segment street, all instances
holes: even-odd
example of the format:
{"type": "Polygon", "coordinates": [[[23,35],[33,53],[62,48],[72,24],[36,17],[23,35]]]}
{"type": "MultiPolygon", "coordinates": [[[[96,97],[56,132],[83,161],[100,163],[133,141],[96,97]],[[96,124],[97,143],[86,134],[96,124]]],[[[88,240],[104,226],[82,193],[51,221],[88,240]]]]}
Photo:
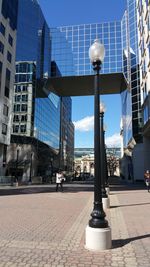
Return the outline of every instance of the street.
{"type": "Polygon", "coordinates": [[[65,184],[63,193],[59,192],[55,193],[55,185],[39,186],[27,186],[15,188],[7,187],[0,188],[0,266],[38,266],[36,267],[44,266],[61,267],[65,266],[76,267],[92,267],[103,266],[108,267],[112,266],[125,267],[150,267],[150,193],[148,193],[143,185],[131,185],[121,184],[111,185],[110,192],[110,208],[107,212],[107,219],[111,227],[112,235],[112,249],[107,251],[95,252],[89,251],[84,248],[85,228],[88,222],[93,206],[93,184],[65,184]]]}

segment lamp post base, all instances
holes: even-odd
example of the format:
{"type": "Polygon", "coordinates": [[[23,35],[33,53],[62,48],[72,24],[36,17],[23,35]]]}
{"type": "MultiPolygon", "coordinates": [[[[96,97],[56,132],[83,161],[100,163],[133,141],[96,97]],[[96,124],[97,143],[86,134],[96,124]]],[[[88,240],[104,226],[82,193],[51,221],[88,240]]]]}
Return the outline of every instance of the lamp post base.
{"type": "Polygon", "coordinates": [[[85,248],[91,250],[95,251],[99,251],[104,250],[111,249],[112,245],[111,236],[111,231],[110,227],[104,228],[93,228],[89,226],[87,226],[85,232],[85,248]]]}
{"type": "Polygon", "coordinates": [[[105,187],[107,195],[111,194],[110,193],[110,189],[109,186],[107,187],[105,187]]]}
{"type": "Polygon", "coordinates": [[[102,198],[103,208],[105,212],[109,207],[110,209],[110,201],[108,197],[104,198],[102,198]]]}

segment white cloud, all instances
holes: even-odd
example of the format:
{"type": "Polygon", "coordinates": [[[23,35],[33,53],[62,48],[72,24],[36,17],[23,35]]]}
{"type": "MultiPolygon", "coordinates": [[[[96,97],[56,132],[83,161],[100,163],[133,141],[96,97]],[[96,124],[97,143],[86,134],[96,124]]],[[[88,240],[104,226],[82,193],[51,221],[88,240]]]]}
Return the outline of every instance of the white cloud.
{"type": "MultiPolygon", "coordinates": [[[[77,131],[84,132],[93,131],[94,129],[94,116],[88,116],[80,120],[76,121],[73,122],[75,127],[76,132],[77,131]]],[[[111,136],[107,137],[105,140],[107,147],[120,147],[121,145],[121,140],[120,133],[116,133],[111,136]]]]}
{"type": "Polygon", "coordinates": [[[86,117],[78,121],[74,122],[73,121],[75,128],[75,130],[83,132],[88,131],[92,131],[94,128],[94,116],[90,116],[86,117]]]}
{"type": "Polygon", "coordinates": [[[111,136],[106,138],[106,146],[109,147],[120,147],[121,145],[121,138],[119,133],[115,133],[115,134],[111,136]]]}

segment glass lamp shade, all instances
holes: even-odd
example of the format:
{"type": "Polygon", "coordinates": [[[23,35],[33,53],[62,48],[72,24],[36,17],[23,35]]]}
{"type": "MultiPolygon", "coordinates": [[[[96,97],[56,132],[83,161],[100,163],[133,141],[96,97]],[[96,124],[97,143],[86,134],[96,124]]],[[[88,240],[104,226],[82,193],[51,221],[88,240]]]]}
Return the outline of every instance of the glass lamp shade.
{"type": "Polygon", "coordinates": [[[90,60],[92,63],[98,61],[99,61],[103,62],[105,55],[105,50],[104,45],[100,43],[99,39],[95,39],[94,43],[90,46],[89,51],[89,56],[90,60]]]}
{"type": "Polygon", "coordinates": [[[106,111],[106,107],[104,103],[102,102],[100,102],[100,113],[104,113],[106,111]]]}

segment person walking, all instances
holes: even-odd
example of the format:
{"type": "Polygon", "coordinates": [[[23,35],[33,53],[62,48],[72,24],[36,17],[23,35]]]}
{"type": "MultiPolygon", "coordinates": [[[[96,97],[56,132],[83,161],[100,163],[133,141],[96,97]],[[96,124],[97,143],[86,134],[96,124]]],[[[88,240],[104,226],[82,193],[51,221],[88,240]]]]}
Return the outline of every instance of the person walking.
{"type": "Polygon", "coordinates": [[[58,187],[60,186],[62,193],[63,191],[63,173],[59,170],[56,174],[56,192],[58,192],[58,187]]]}
{"type": "Polygon", "coordinates": [[[147,188],[148,192],[150,192],[150,174],[149,170],[147,170],[144,175],[145,181],[147,188]]]}

